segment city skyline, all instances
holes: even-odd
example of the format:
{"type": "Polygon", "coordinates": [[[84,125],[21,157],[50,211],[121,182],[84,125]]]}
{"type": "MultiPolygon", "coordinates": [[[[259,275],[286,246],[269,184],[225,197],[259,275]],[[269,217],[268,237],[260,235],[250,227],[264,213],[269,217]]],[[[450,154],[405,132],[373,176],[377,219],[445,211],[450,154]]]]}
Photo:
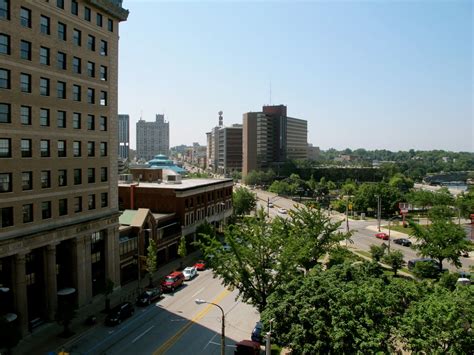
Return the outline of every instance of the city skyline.
{"type": "Polygon", "coordinates": [[[242,115],[266,104],[283,104],[289,107],[288,115],[308,120],[308,142],[323,149],[356,149],[421,150],[442,149],[456,151],[473,151],[472,94],[472,4],[467,1],[445,2],[280,2],[181,2],[177,3],[127,0],[123,4],[130,9],[130,18],[121,28],[119,88],[119,112],[131,114],[131,147],[136,148],[134,127],[139,118],[150,120],[157,113],[164,113],[170,122],[170,146],[198,142],[205,146],[207,128],[218,124],[218,111],[224,111],[224,125],[242,123],[242,115]]]}

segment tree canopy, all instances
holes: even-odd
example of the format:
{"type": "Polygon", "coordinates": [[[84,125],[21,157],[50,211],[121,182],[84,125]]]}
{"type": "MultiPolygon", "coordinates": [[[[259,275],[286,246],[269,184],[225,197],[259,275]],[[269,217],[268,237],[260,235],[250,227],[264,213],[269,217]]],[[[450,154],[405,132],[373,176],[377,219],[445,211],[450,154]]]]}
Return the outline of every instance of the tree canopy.
{"type": "Polygon", "coordinates": [[[256,195],[248,189],[243,187],[239,187],[234,191],[233,196],[233,204],[234,214],[238,216],[244,215],[249,213],[255,209],[256,203],[256,195]]]}

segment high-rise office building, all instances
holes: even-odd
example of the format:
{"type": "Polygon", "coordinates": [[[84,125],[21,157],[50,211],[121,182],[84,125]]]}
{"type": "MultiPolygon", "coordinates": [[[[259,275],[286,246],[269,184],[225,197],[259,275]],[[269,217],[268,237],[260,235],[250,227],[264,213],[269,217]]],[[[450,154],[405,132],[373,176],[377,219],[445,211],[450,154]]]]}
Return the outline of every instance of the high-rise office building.
{"type": "Polygon", "coordinates": [[[248,112],[243,115],[243,164],[242,173],[245,177],[250,171],[257,170],[265,170],[271,168],[277,171],[280,165],[289,159],[307,159],[307,121],[287,116],[287,107],[283,105],[276,106],[263,106],[262,112],[248,112]]]}
{"type": "Polygon", "coordinates": [[[155,122],[147,122],[141,118],[136,124],[137,146],[137,159],[151,160],[154,156],[159,154],[168,155],[169,153],[169,122],[165,122],[163,114],[157,114],[155,122]]]}
{"type": "Polygon", "coordinates": [[[66,293],[79,306],[86,304],[103,290],[107,278],[119,285],[117,158],[117,95],[119,22],[127,19],[128,11],[123,8],[120,0],[80,0],[62,1],[0,0],[0,284],[9,291],[9,296],[2,299],[0,311],[18,314],[17,323],[23,335],[43,321],[54,320],[59,296],[66,293]]]}
{"type": "Polygon", "coordinates": [[[129,159],[129,123],[130,119],[128,114],[118,114],[118,138],[119,142],[118,151],[118,155],[120,159],[129,159]]]}

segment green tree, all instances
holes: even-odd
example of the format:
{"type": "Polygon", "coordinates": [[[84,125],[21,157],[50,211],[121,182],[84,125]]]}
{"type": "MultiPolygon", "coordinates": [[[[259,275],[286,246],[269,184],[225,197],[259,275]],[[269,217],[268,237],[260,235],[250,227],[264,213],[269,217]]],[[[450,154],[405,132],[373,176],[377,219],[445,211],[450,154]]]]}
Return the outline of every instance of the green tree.
{"type": "Polygon", "coordinates": [[[183,234],[180,239],[179,245],[178,246],[178,250],[177,252],[180,257],[183,258],[187,255],[186,240],[185,236],[183,234]]]}
{"type": "Polygon", "coordinates": [[[399,270],[405,265],[404,256],[402,252],[398,250],[390,252],[383,257],[383,262],[390,266],[391,266],[392,270],[394,273],[394,275],[397,275],[398,270],[399,270]]]}
{"type": "Polygon", "coordinates": [[[240,216],[247,214],[254,210],[256,205],[256,195],[246,188],[240,187],[234,191],[233,196],[233,207],[235,215],[240,216]]]}
{"type": "Polygon", "coordinates": [[[383,257],[385,253],[386,248],[385,244],[380,245],[382,246],[374,245],[370,245],[370,252],[373,260],[374,260],[377,262],[379,262],[383,257]]]}
{"type": "Polygon", "coordinates": [[[411,178],[407,178],[404,174],[398,173],[397,173],[391,177],[389,181],[390,186],[395,188],[404,193],[409,191],[412,187],[413,188],[414,184],[413,180],[411,178]]]}
{"type": "Polygon", "coordinates": [[[464,192],[458,195],[456,198],[455,204],[458,210],[459,216],[465,218],[469,218],[470,214],[474,214],[474,189],[472,189],[466,193],[464,192]]]}
{"type": "Polygon", "coordinates": [[[152,238],[150,238],[149,243],[147,250],[146,261],[146,271],[148,272],[149,280],[149,287],[153,287],[153,276],[154,274],[157,270],[157,259],[158,247],[156,241],[152,238]]]}
{"type": "Polygon", "coordinates": [[[216,234],[215,227],[206,220],[205,221],[198,226],[197,225],[196,231],[197,241],[201,240],[203,236],[208,235],[206,236],[211,236],[212,238],[216,238],[216,234]]]}

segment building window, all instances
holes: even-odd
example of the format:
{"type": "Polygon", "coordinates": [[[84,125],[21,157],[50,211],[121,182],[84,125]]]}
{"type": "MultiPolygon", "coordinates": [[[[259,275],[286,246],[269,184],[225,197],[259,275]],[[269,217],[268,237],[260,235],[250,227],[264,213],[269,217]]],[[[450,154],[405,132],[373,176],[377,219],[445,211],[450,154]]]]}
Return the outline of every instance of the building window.
{"type": "Polygon", "coordinates": [[[101,167],[100,173],[101,175],[101,182],[106,182],[108,179],[108,171],[107,167],[101,167]]]}
{"type": "Polygon", "coordinates": [[[58,22],[58,39],[65,41],[67,40],[67,28],[66,24],[62,23],[63,22],[58,22]]]}
{"type": "Polygon", "coordinates": [[[82,169],[74,169],[74,185],[78,185],[82,184],[82,169]]]}
{"type": "Polygon", "coordinates": [[[76,0],[72,0],[71,3],[71,12],[72,14],[77,16],[78,14],[78,2],[76,0]]]}
{"type": "Polygon", "coordinates": [[[44,77],[40,78],[40,95],[45,96],[49,96],[50,94],[50,82],[48,78],[42,78],[44,77]]]}
{"type": "Polygon", "coordinates": [[[20,88],[21,92],[27,93],[31,93],[31,76],[30,74],[22,73],[20,75],[20,88]]]}
{"type": "Polygon", "coordinates": [[[0,19],[10,20],[10,5],[9,0],[0,0],[0,19]]]}
{"type": "Polygon", "coordinates": [[[103,208],[108,206],[108,193],[104,192],[105,193],[101,193],[101,207],[103,208]]]}
{"type": "Polygon", "coordinates": [[[95,168],[88,168],[88,183],[95,183],[95,168]]]}
{"type": "Polygon", "coordinates": [[[26,204],[22,206],[23,223],[29,223],[33,221],[33,204],[26,204]]]}
{"type": "Polygon", "coordinates": [[[2,103],[0,103],[0,123],[10,123],[11,121],[11,108],[10,104],[2,103]]]}
{"type": "Polygon", "coordinates": [[[66,112],[64,111],[57,111],[57,127],[60,128],[66,128],[66,112]]]}
{"type": "Polygon", "coordinates": [[[108,30],[111,32],[113,32],[113,20],[109,18],[108,21],[108,30]]]}
{"type": "Polygon", "coordinates": [[[80,196],[76,197],[74,197],[74,212],[77,213],[82,211],[82,197],[80,196]]]}
{"type": "Polygon", "coordinates": [[[57,0],[56,3],[57,7],[61,9],[64,9],[64,0],[57,0]]]}
{"type": "MultiPolygon", "coordinates": [[[[13,207],[2,207],[4,208],[0,208],[0,227],[4,228],[7,227],[13,226],[13,207]]],[[[0,4],[3,2],[0,0],[0,4]]],[[[1,15],[1,11],[0,9],[0,13],[1,15]]],[[[1,4],[0,7],[1,9],[1,4]]]]}
{"type": "Polygon", "coordinates": [[[57,97],[61,99],[66,99],[66,83],[61,81],[58,81],[57,84],[57,97]]]}
{"type": "Polygon", "coordinates": [[[100,68],[100,80],[107,81],[107,67],[101,65],[100,68]]]}
{"type": "Polygon", "coordinates": [[[66,54],[62,52],[58,52],[57,57],[57,67],[60,69],[66,70],[67,66],[66,59],[66,54]]]}
{"type": "Polygon", "coordinates": [[[79,113],[73,113],[73,128],[76,129],[81,129],[81,114],[79,113]]]}
{"type": "Polygon", "coordinates": [[[50,49],[46,47],[40,47],[40,64],[46,65],[50,65],[50,49]]]}
{"type": "Polygon", "coordinates": [[[60,187],[67,186],[67,170],[63,169],[59,170],[58,171],[58,186],[60,187]]]}
{"type": "Polygon", "coordinates": [[[90,114],[89,113],[87,120],[87,129],[90,130],[94,130],[95,128],[95,116],[90,114]]]}
{"type": "Polygon", "coordinates": [[[105,40],[101,40],[100,45],[100,55],[103,56],[107,56],[107,48],[108,50],[107,42],[105,40]]]}
{"type": "Polygon", "coordinates": [[[88,39],[87,44],[89,50],[94,51],[95,51],[95,37],[91,35],[88,35],[88,39]]]}
{"type": "Polygon", "coordinates": [[[20,58],[23,59],[27,60],[31,60],[31,42],[21,40],[20,45],[20,58]]]}
{"type": "Polygon", "coordinates": [[[45,201],[41,203],[42,217],[42,219],[47,219],[51,218],[51,201],[45,201]]]}
{"type": "Polygon", "coordinates": [[[65,157],[67,156],[66,145],[66,141],[64,140],[59,140],[58,139],[57,144],[58,157],[65,157]]]}
{"type": "Polygon", "coordinates": [[[12,190],[12,174],[10,173],[0,173],[0,193],[11,192],[12,190]]]}
{"type": "Polygon", "coordinates": [[[73,85],[73,100],[76,101],[81,101],[81,87],[78,85],[73,85]]]}
{"type": "Polygon", "coordinates": [[[88,157],[93,157],[95,154],[95,143],[93,141],[89,141],[87,144],[87,151],[88,157]]]}
{"type": "Polygon", "coordinates": [[[32,173],[31,171],[26,171],[28,172],[22,172],[22,190],[24,191],[28,190],[32,190],[33,186],[32,173]]]}
{"type": "Polygon", "coordinates": [[[50,141],[48,140],[40,140],[40,153],[41,157],[50,157],[50,141]]]}
{"type": "Polygon", "coordinates": [[[88,7],[84,7],[84,18],[85,20],[90,22],[91,20],[91,9],[88,7]]]}
{"type": "Polygon", "coordinates": [[[63,216],[68,214],[68,210],[67,199],[60,199],[58,202],[59,212],[59,216],[63,216]]]}
{"type": "Polygon", "coordinates": [[[88,76],[93,78],[94,76],[95,78],[95,63],[91,62],[88,62],[87,64],[87,68],[88,76]]]}
{"type": "Polygon", "coordinates": [[[23,7],[21,7],[20,10],[20,22],[22,26],[26,27],[31,28],[31,10],[23,7]]]}
{"type": "Polygon", "coordinates": [[[73,67],[73,72],[79,74],[81,73],[81,59],[77,57],[73,57],[72,65],[73,67]]]}
{"type": "Polygon", "coordinates": [[[74,29],[73,32],[73,43],[78,46],[81,46],[81,31],[77,29],[74,29]]]}
{"type": "Polygon", "coordinates": [[[103,16],[99,13],[97,13],[96,20],[97,25],[101,27],[103,26],[103,16]]]}
{"type": "Polygon", "coordinates": [[[107,131],[107,117],[105,116],[100,116],[99,124],[100,126],[100,131],[107,131]]]}
{"type": "Polygon", "coordinates": [[[74,141],[73,144],[73,156],[76,157],[81,157],[81,142],[79,141],[74,141]]]}
{"type": "Polygon", "coordinates": [[[88,209],[91,210],[95,209],[96,208],[95,205],[95,194],[92,194],[88,195],[88,209]]]}
{"type": "Polygon", "coordinates": [[[28,157],[32,157],[32,148],[31,139],[21,139],[21,156],[24,158],[28,157]]]}
{"type": "Polygon", "coordinates": [[[0,88],[5,89],[10,89],[10,70],[2,69],[0,69],[0,88]]]}
{"type": "Polygon", "coordinates": [[[50,33],[50,18],[46,16],[42,15],[41,14],[40,21],[40,31],[41,33],[49,35],[50,33]]]}
{"type": "Polygon", "coordinates": [[[51,186],[51,175],[49,170],[43,170],[45,171],[41,171],[41,187],[44,188],[50,188],[51,186]]]}
{"type": "Polygon", "coordinates": [[[48,109],[41,108],[40,111],[40,126],[50,126],[50,110],[48,109]]]}
{"type": "Polygon", "coordinates": [[[29,106],[21,106],[20,108],[20,112],[21,124],[24,125],[31,125],[31,107],[29,106]]]}
{"type": "Polygon", "coordinates": [[[87,102],[90,104],[94,104],[95,102],[95,90],[91,88],[88,88],[87,91],[87,102]]]}
{"type": "Polygon", "coordinates": [[[4,54],[9,55],[10,53],[10,36],[5,34],[0,34],[0,54],[4,54]]]}
{"type": "Polygon", "coordinates": [[[100,156],[103,157],[107,156],[107,142],[101,142],[100,145],[100,156]]]}
{"type": "Polygon", "coordinates": [[[100,96],[100,105],[103,106],[107,106],[107,92],[103,91],[101,91],[100,96]]]}
{"type": "Polygon", "coordinates": [[[0,138],[0,158],[10,158],[11,156],[11,142],[10,138],[0,138]]]}

